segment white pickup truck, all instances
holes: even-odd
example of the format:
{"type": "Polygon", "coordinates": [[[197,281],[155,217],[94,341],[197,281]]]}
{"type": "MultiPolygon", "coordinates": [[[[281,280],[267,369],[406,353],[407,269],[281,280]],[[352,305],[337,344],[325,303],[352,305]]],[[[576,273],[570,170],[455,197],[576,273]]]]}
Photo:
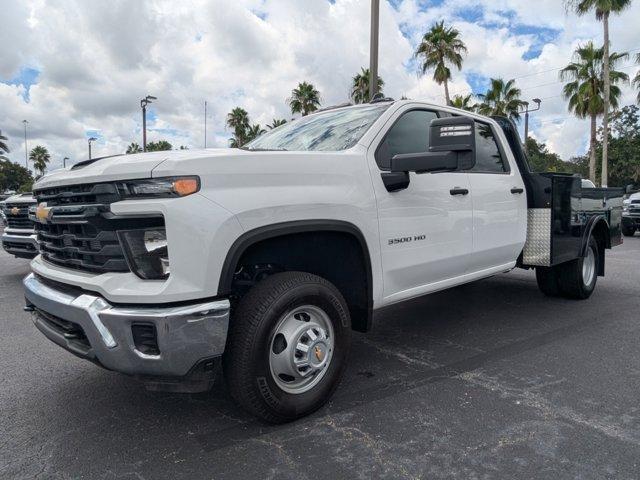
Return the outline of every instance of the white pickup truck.
{"type": "Polygon", "coordinates": [[[582,299],[589,297],[605,268],[605,249],[621,243],[622,190],[592,190],[588,209],[582,208],[582,191],[579,176],[530,173],[516,130],[510,122],[419,102],[385,100],[315,113],[268,132],[241,149],[213,149],[147,153],[90,160],[43,177],[34,187],[39,204],[34,215],[41,254],[32,261],[32,273],[24,280],[26,303],[39,330],[55,343],[106,368],[142,378],[149,389],[197,392],[211,386],[214,370],[221,364],[231,393],[240,405],[266,421],[284,423],[320,408],[337,386],[348,357],[351,331],[367,332],[381,307],[518,268],[534,268],[543,293],[582,299]]]}
{"type": "Polygon", "coordinates": [[[6,221],[6,225],[0,239],[3,249],[8,253],[18,258],[33,259],[38,253],[38,246],[37,239],[35,234],[33,221],[29,219],[29,209],[36,206],[36,201],[30,192],[12,195],[0,203],[0,208],[6,221]]]}

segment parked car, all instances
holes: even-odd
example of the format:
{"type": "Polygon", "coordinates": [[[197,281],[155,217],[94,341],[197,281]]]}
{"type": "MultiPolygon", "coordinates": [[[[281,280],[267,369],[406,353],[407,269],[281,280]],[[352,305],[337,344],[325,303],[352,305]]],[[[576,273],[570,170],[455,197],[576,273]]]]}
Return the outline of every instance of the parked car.
{"type": "Polygon", "coordinates": [[[31,192],[28,193],[17,194],[8,198],[3,202],[1,207],[6,223],[6,227],[0,239],[3,249],[18,258],[23,258],[32,259],[38,254],[38,247],[37,238],[35,234],[33,221],[29,219],[29,209],[36,206],[36,201],[31,192]]]}
{"type": "Polygon", "coordinates": [[[81,162],[68,170],[53,172],[35,184],[37,230],[41,253],[31,264],[33,273],[24,280],[27,309],[33,312],[36,328],[58,345],[103,367],[139,377],[153,390],[197,391],[211,387],[214,370],[222,364],[230,392],[239,405],[268,422],[284,422],[309,414],[324,404],[336,388],[347,361],[352,330],[367,332],[383,307],[521,267],[535,270],[539,288],[547,295],[586,300],[605,271],[605,250],[620,244],[621,189],[592,189],[589,210],[583,208],[581,179],[574,175],[530,172],[515,126],[508,120],[412,101],[375,101],[369,104],[327,110],[301,118],[264,134],[241,149],[217,149],[143,153],[81,162]]]}
{"type": "Polygon", "coordinates": [[[640,192],[631,194],[628,198],[623,201],[622,230],[623,235],[630,237],[634,236],[635,232],[640,230],[640,192]]]}

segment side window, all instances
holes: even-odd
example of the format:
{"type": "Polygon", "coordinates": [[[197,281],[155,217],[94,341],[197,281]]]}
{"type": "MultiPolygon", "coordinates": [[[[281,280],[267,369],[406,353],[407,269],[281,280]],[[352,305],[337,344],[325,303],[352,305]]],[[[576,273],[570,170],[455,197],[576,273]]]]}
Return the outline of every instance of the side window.
{"type": "Polygon", "coordinates": [[[376,161],[381,169],[390,169],[391,158],[397,154],[428,152],[430,125],[431,121],[437,117],[436,113],[432,111],[422,110],[412,110],[404,114],[398,119],[387,133],[384,139],[376,151],[376,161]]]}
{"type": "Polygon", "coordinates": [[[492,130],[488,124],[477,122],[475,123],[476,131],[476,165],[469,172],[498,173],[504,173],[509,171],[504,159],[502,157],[492,130]]]}

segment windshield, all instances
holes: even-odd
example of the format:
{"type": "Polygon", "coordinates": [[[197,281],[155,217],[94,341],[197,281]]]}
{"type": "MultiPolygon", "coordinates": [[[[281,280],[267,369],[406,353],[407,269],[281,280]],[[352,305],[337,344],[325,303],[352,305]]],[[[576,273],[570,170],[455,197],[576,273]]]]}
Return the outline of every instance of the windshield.
{"type": "Polygon", "coordinates": [[[242,148],[249,150],[279,150],[302,151],[335,151],[344,150],[354,146],[367,130],[387,108],[390,104],[379,104],[350,108],[346,108],[322,112],[306,116],[268,132],[257,138],[242,148]]]}

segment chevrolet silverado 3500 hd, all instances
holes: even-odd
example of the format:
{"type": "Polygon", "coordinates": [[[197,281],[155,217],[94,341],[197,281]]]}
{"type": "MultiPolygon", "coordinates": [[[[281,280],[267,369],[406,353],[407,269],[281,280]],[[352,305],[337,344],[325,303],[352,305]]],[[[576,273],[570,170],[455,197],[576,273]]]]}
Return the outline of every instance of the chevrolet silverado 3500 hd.
{"type": "Polygon", "coordinates": [[[32,262],[32,272],[24,281],[26,302],[38,329],[56,344],[103,367],[139,377],[148,388],[196,391],[210,387],[213,370],[221,363],[231,394],[243,407],[268,422],[285,422],[319,409],[336,388],[348,356],[351,330],[366,332],[381,307],[518,268],[535,268],[539,288],[548,295],[587,299],[605,270],[605,250],[621,243],[622,190],[593,188],[585,205],[579,176],[531,173],[515,127],[507,119],[493,119],[450,108],[411,101],[384,101],[317,112],[272,130],[240,149],[214,149],[145,153],[86,161],[46,176],[34,186],[38,205],[34,215],[41,253],[32,262]]]}

